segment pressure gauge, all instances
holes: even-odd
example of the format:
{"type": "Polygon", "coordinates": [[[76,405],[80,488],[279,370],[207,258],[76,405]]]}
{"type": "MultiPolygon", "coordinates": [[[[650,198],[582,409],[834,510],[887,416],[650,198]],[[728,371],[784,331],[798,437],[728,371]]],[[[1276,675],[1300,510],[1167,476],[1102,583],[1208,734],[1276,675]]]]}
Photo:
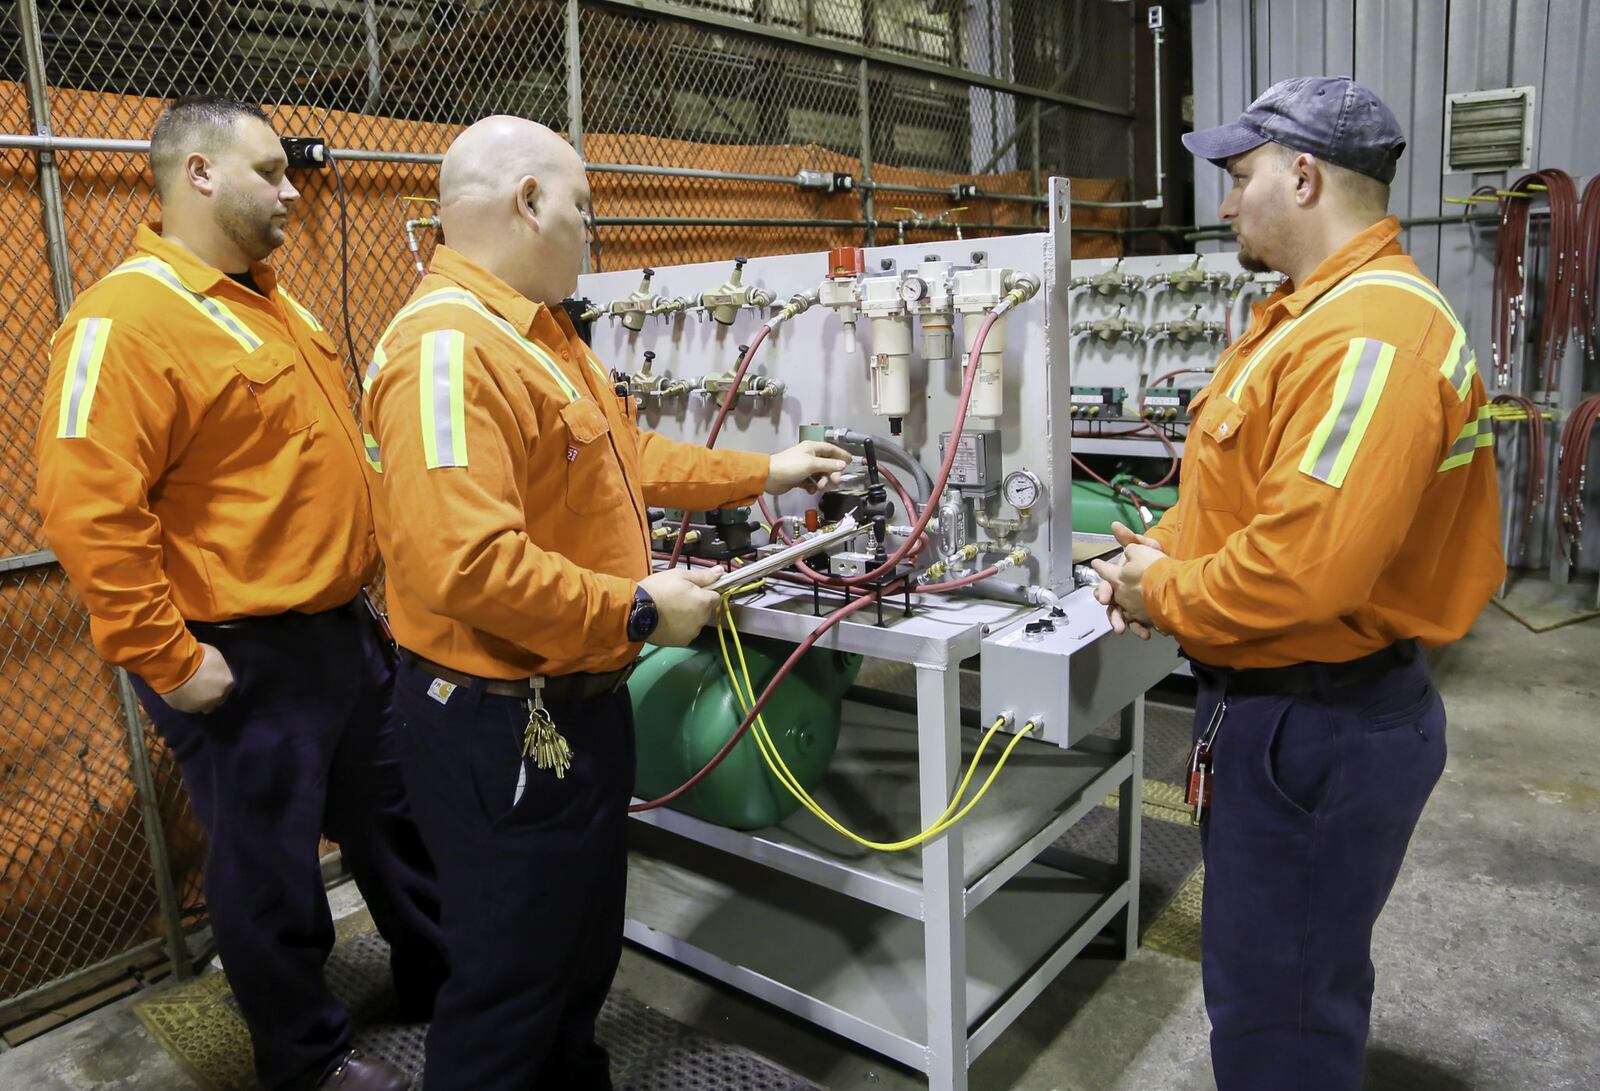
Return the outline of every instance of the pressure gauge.
{"type": "Polygon", "coordinates": [[[899,290],[902,299],[908,303],[915,303],[926,297],[928,290],[926,283],[921,276],[912,275],[904,278],[901,282],[899,290]]]}
{"type": "Polygon", "coordinates": [[[1031,509],[1037,505],[1042,495],[1043,488],[1039,479],[1033,472],[1026,470],[1017,470],[1006,476],[1003,482],[1003,494],[1009,504],[1020,511],[1031,509]]]}

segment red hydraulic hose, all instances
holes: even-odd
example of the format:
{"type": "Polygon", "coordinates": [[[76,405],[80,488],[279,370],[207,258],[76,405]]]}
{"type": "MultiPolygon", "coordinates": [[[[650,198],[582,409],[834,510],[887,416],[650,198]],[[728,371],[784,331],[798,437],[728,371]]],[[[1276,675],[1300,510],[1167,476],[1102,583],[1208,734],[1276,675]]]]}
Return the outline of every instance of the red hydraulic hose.
{"type": "MultiPolygon", "coordinates": [[[[1165,446],[1169,459],[1168,471],[1155,483],[1140,483],[1145,488],[1158,488],[1171,482],[1178,474],[1181,461],[1175,446],[1160,428],[1151,422],[1139,422],[1135,427],[1111,432],[1097,432],[1089,433],[1074,431],[1074,437],[1090,439],[1101,438],[1114,438],[1134,435],[1142,431],[1150,431],[1165,446]]],[[[1078,460],[1077,456],[1073,456],[1076,463],[1093,477],[1099,478],[1078,460]]]]}
{"type": "Polygon", "coordinates": [[[695,787],[720,764],[746,734],[778,686],[790,673],[803,656],[830,629],[877,598],[877,594],[864,594],[829,614],[818,627],[797,645],[795,649],[775,673],[751,709],[725,743],[706,765],[681,785],[665,795],[653,800],[630,805],[629,812],[636,813],[657,808],[671,803],[695,787]]]}
{"type": "Polygon", "coordinates": [[[1543,185],[1550,210],[1549,240],[1545,268],[1545,290],[1538,341],[1537,388],[1549,390],[1555,387],[1559,362],[1575,326],[1579,324],[1581,251],[1578,197],[1575,183],[1567,172],[1552,167],[1525,175],[1512,184],[1500,204],[1500,226],[1495,253],[1493,343],[1497,386],[1506,387],[1513,381],[1513,363],[1527,334],[1519,321],[1527,315],[1526,283],[1529,207],[1538,191],[1534,187],[1543,185]]]}
{"type": "Polygon", "coordinates": [[[1600,394],[1581,401],[1569,417],[1561,435],[1557,487],[1558,527],[1569,562],[1575,562],[1580,545],[1585,516],[1583,493],[1586,484],[1589,449],[1600,410],[1600,394]]]}
{"type": "MultiPolygon", "coordinates": [[[[831,581],[846,588],[887,575],[918,545],[937,507],[938,499],[952,471],[985,340],[994,323],[1011,308],[1004,305],[987,315],[975,338],[966,368],[950,444],[929,498],[909,537],[882,566],[860,576],[831,581]]],[[[660,798],[629,806],[630,814],[670,804],[703,780],[738,744],[780,684],[809,649],[830,629],[881,595],[899,589],[891,587],[861,595],[827,616],[796,648],[775,673],[747,715],[714,757],[688,781],[660,798]]],[[[735,375],[729,394],[708,438],[707,447],[712,446],[754,352],[771,328],[769,323],[750,346],[735,375]]],[[[682,538],[688,527],[685,518],[669,562],[675,564],[681,552],[682,538]]],[[[965,577],[949,583],[965,587],[965,577]]],[[[984,571],[992,575],[998,568],[984,571]]],[[[983,576],[973,573],[973,581],[983,576]]]]}
{"type": "Polygon", "coordinates": [[[1583,305],[1579,326],[1579,336],[1590,361],[1600,360],[1600,172],[1591,177],[1584,190],[1580,207],[1580,244],[1579,259],[1583,305]]]}

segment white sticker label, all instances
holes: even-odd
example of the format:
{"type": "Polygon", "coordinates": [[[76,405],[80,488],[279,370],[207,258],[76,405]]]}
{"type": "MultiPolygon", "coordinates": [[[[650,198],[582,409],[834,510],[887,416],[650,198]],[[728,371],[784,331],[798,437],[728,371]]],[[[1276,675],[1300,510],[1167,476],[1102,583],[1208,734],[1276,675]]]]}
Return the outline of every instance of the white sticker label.
{"type": "Polygon", "coordinates": [[[443,705],[447,703],[457,686],[442,679],[435,678],[429,686],[427,692],[429,696],[443,705]]]}

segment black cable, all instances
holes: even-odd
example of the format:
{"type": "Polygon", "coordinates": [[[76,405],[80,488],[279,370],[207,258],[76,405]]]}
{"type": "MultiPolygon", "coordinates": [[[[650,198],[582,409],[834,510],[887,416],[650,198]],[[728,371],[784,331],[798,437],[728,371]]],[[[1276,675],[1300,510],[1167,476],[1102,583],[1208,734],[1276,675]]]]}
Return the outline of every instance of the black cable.
{"type": "Polygon", "coordinates": [[[358,406],[362,389],[362,371],[357,360],[350,316],[349,297],[348,214],[347,198],[339,162],[328,145],[324,143],[325,153],[333,172],[339,211],[341,305],[343,329],[346,341],[346,355],[355,380],[355,394],[358,406]]]}

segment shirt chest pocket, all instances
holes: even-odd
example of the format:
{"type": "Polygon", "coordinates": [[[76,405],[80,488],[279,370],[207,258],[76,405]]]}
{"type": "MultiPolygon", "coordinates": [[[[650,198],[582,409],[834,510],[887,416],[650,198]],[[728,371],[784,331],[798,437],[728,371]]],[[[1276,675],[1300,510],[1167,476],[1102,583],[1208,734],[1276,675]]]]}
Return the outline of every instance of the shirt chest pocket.
{"type": "Polygon", "coordinates": [[[615,510],[627,502],[627,491],[616,453],[612,449],[610,425],[603,410],[591,400],[582,398],[565,405],[559,412],[566,435],[566,503],[570,512],[585,515],[615,510]]]}
{"type": "Polygon", "coordinates": [[[1200,509],[1239,513],[1244,493],[1244,465],[1239,436],[1246,424],[1247,414],[1233,401],[1222,393],[1208,393],[1187,438],[1185,450],[1185,473],[1181,488],[1191,493],[1200,509]]]}
{"type": "Polygon", "coordinates": [[[254,418],[265,433],[288,435],[310,428],[318,419],[317,406],[311,377],[305,373],[292,351],[280,345],[266,345],[236,360],[232,364],[240,378],[254,418]]]}

